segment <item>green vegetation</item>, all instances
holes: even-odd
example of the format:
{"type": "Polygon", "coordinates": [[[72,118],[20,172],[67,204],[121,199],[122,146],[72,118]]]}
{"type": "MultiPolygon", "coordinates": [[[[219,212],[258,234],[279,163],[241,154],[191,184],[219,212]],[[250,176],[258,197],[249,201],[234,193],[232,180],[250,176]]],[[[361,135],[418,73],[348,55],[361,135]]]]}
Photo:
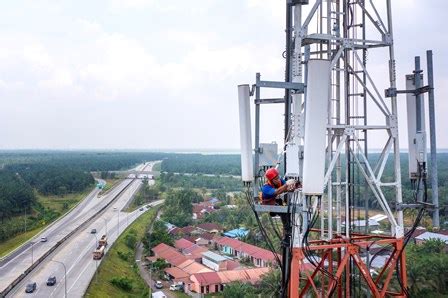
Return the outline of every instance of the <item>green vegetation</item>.
{"type": "Polygon", "coordinates": [[[146,284],[139,275],[138,268],[135,263],[135,243],[133,239],[139,240],[143,238],[148,227],[149,223],[153,221],[157,213],[157,209],[151,209],[139,217],[130,227],[128,227],[112,246],[107,253],[99,267],[98,276],[98,283],[93,278],[86,293],[87,297],[148,297],[148,288],[146,284]]]}
{"type": "Polygon", "coordinates": [[[68,169],[76,169],[87,172],[97,171],[96,172],[121,170],[130,168],[138,164],[150,161],[161,160],[174,154],[151,152],[135,152],[99,151],[41,151],[19,150],[17,151],[0,151],[0,165],[16,164],[47,163],[56,166],[64,166],[68,169]]]}
{"type": "Polygon", "coordinates": [[[176,154],[169,157],[163,161],[161,168],[162,171],[166,172],[189,173],[198,173],[220,175],[240,175],[240,155],[233,154],[225,155],[213,155],[191,154],[176,154]]]}
{"type": "MultiPolygon", "coordinates": [[[[224,207],[212,213],[206,215],[201,221],[202,222],[218,223],[226,230],[234,229],[239,227],[243,227],[249,230],[248,235],[242,239],[245,242],[264,248],[269,249],[268,244],[261,233],[254,214],[250,207],[244,199],[242,194],[234,196],[232,203],[236,205],[236,208],[229,209],[224,207]]],[[[277,234],[281,235],[282,223],[272,219],[267,213],[260,214],[260,220],[273,244],[279,253],[280,245],[280,240],[277,235],[277,234]],[[271,225],[271,220],[275,224],[271,225]]]]}
{"type": "Polygon", "coordinates": [[[31,209],[27,209],[27,215],[25,220],[25,215],[20,215],[12,217],[5,221],[0,227],[0,237],[4,237],[5,241],[0,241],[0,257],[7,254],[38,233],[55,220],[73,207],[80,201],[87,196],[91,189],[88,189],[83,192],[74,194],[70,194],[63,196],[46,196],[39,194],[35,195],[37,201],[34,204],[31,209]],[[26,233],[25,230],[25,222],[26,224],[26,233]]]}
{"type": "Polygon", "coordinates": [[[237,191],[241,190],[241,180],[236,178],[229,177],[215,176],[206,176],[199,174],[189,175],[185,175],[181,174],[177,175],[172,173],[162,173],[158,179],[159,183],[167,187],[177,188],[178,187],[195,188],[218,189],[226,191],[237,191]]]}
{"type": "Polygon", "coordinates": [[[106,183],[106,184],[100,192],[100,195],[103,195],[118,184],[118,183],[123,180],[117,179],[105,179],[106,183]]]}
{"type": "MultiPolygon", "coordinates": [[[[5,220],[17,215],[24,214],[27,209],[29,210],[36,201],[36,196],[34,195],[32,187],[17,175],[11,171],[0,170],[0,219],[3,227],[5,220]]],[[[2,233],[3,229],[0,229],[0,242],[8,238],[2,233]]]]}
{"type": "Polygon", "coordinates": [[[159,187],[154,186],[150,186],[147,179],[142,180],[142,185],[139,191],[134,197],[131,203],[128,208],[128,211],[132,211],[141,206],[147,203],[157,200],[161,197],[161,192],[159,188],[159,187]]]}
{"type": "Polygon", "coordinates": [[[173,239],[167,232],[165,224],[161,221],[155,221],[152,227],[152,232],[150,233],[145,234],[144,238],[142,240],[143,245],[144,243],[145,250],[149,253],[151,253],[151,249],[161,243],[164,243],[168,245],[172,245],[174,244],[174,240],[173,239]]]}
{"type": "Polygon", "coordinates": [[[160,172],[161,170],[161,168],[162,162],[157,162],[153,164],[152,170],[155,171],[160,172]]]}
{"type": "Polygon", "coordinates": [[[1,242],[0,243],[0,257],[2,257],[6,255],[34,236],[40,232],[44,227],[40,227],[32,230],[28,230],[27,232],[19,234],[5,241],[1,242]]]}
{"type": "Polygon", "coordinates": [[[165,199],[164,206],[164,211],[162,215],[162,219],[175,225],[179,227],[183,227],[189,225],[192,221],[192,210],[193,208],[192,203],[197,203],[203,201],[203,198],[196,192],[192,190],[188,189],[183,189],[179,190],[172,190],[168,191],[165,199]]]}
{"type": "Polygon", "coordinates": [[[420,245],[409,245],[406,251],[407,253],[407,270],[409,278],[409,284],[411,297],[448,297],[448,277],[446,273],[448,272],[448,255],[446,251],[446,245],[443,241],[437,240],[429,240],[420,245]]]}
{"type": "Polygon", "coordinates": [[[37,163],[33,164],[15,164],[6,166],[6,170],[16,174],[27,183],[41,193],[47,195],[61,195],[83,191],[88,187],[94,184],[94,180],[91,174],[75,168],[68,169],[64,166],[60,165],[53,165],[49,163],[37,163]]]}
{"type": "Polygon", "coordinates": [[[260,283],[256,286],[252,286],[251,284],[240,282],[236,282],[228,284],[224,287],[224,291],[220,293],[216,293],[205,296],[208,297],[221,297],[244,298],[267,297],[280,297],[279,286],[278,286],[281,282],[281,273],[279,269],[274,269],[262,276],[260,283]]]}

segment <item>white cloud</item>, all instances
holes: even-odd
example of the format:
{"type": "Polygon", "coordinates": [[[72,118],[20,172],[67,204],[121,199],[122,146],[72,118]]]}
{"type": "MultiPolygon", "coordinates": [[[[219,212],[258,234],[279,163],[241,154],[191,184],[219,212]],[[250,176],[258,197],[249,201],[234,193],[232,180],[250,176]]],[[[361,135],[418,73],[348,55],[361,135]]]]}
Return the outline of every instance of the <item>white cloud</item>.
{"type": "MultiPolygon", "coordinates": [[[[17,8],[24,17],[22,27],[15,20],[2,18],[9,26],[0,27],[0,44],[7,45],[0,48],[0,97],[8,99],[0,113],[0,125],[8,129],[0,135],[5,146],[78,147],[238,147],[238,118],[236,96],[236,85],[242,83],[254,83],[255,72],[260,71],[264,80],[282,80],[284,73],[284,59],[280,56],[283,50],[285,2],[276,0],[216,1],[193,0],[189,2],[144,0],[112,0],[103,5],[92,5],[87,12],[81,3],[73,7],[62,4],[51,12],[49,24],[25,22],[27,11],[17,8]],[[203,126],[209,130],[201,132],[198,126],[203,126]],[[79,145],[73,145],[73,139],[79,139],[79,145]],[[58,27],[51,23],[57,19],[58,27]],[[94,134],[101,130],[100,138],[94,134]]],[[[263,107],[263,115],[275,120],[263,125],[262,141],[269,141],[282,136],[283,108],[263,107]]],[[[439,99],[438,112],[442,114],[448,109],[441,98],[447,93],[446,70],[442,68],[443,47],[435,48],[436,75],[436,94],[439,99]]],[[[406,29],[401,28],[403,20],[420,6],[416,0],[408,6],[401,1],[393,1],[395,26],[398,37],[413,30],[412,24],[406,23],[406,29]],[[407,13],[399,13],[397,8],[403,6],[407,13]]],[[[402,68],[413,63],[402,63],[418,51],[415,42],[409,38],[399,39],[396,35],[398,67],[402,68]]],[[[387,83],[386,60],[376,59],[369,53],[372,75],[387,83]]],[[[446,42],[435,33],[427,34],[416,33],[423,39],[430,36],[441,43],[446,42]]],[[[269,91],[263,93],[263,97],[280,96],[269,91]]],[[[43,7],[40,13],[43,22],[47,15],[43,7]]],[[[439,131],[446,130],[445,124],[440,122],[439,131]]],[[[447,143],[440,137],[440,145],[447,143]]],[[[381,94],[384,84],[379,84],[381,94]]],[[[438,121],[443,118],[438,114],[438,121]]]]}
{"type": "Polygon", "coordinates": [[[157,1],[151,0],[111,0],[110,5],[111,9],[114,10],[118,11],[124,9],[137,9],[146,8],[154,4],[157,1]]]}

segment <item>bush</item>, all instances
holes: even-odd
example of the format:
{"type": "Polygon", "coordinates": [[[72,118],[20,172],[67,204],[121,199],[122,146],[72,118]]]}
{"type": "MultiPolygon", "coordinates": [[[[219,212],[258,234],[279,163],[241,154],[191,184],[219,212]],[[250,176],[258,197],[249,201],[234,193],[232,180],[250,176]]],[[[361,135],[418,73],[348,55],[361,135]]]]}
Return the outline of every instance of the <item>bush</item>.
{"type": "Polygon", "coordinates": [[[130,249],[134,249],[136,245],[137,241],[137,238],[135,234],[131,233],[130,233],[125,236],[125,243],[130,249]]]}
{"type": "Polygon", "coordinates": [[[115,277],[110,280],[110,281],[113,285],[123,290],[127,291],[131,291],[133,287],[132,282],[132,280],[126,277],[115,277]]]}
{"type": "Polygon", "coordinates": [[[117,253],[120,259],[124,260],[125,261],[129,261],[131,259],[132,255],[131,253],[125,253],[121,251],[117,251],[117,253]]]}

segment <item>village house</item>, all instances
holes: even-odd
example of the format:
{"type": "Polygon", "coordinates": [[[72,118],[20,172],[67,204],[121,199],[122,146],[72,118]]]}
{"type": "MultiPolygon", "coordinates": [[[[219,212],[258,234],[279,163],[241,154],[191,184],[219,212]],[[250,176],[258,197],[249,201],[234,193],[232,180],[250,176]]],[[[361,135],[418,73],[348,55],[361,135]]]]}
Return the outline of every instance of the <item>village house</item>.
{"type": "Polygon", "coordinates": [[[193,204],[192,218],[195,220],[202,219],[206,214],[213,213],[215,210],[212,204],[210,204],[206,202],[202,202],[202,203],[193,204]]]}
{"type": "Polygon", "coordinates": [[[190,276],[190,282],[188,285],[189,290],[198,293],[203,294],[214,293],[223,291],[226,284],[238,281],[247,283],[254,284],[258,283],[261,279],[263,275],[269,272],[270,268],[252,268],[254,269],[236,270],[232,270],[215,272],[201,273],[194,274],[190,276]]]}
{"type": "Polygon", "coordinates": [[[202,232],[207,232],[213,234],[218,234],[222,232],[223,232],[223,228],[218,224],[214,223],[204,223],[197,225],[197,227],[198,229],[204,231],[202,232]]]}
{"type": "Polygon", "coordinates": [[[429,240],[435,239],[433,240],[439,240],[445,243],[445,252],[448,252],[448,235],[442,234],[443,233],[439,233],[429,232],[427,231],[423,233],[416,237],[415,236],[415,241],[417,245],[420,245],[429,240]]]}
{"type": "Polygon", "coordinates": [[[222,237],[216,241],[217,247],[222,253],[233,256],[241,260],[245,259],[249,260],[254,266],[259,267],[266,267],[270,266],[274,264],[276,259],[274,254],[270,251],[238,240],[227,237],[222,237]]]}

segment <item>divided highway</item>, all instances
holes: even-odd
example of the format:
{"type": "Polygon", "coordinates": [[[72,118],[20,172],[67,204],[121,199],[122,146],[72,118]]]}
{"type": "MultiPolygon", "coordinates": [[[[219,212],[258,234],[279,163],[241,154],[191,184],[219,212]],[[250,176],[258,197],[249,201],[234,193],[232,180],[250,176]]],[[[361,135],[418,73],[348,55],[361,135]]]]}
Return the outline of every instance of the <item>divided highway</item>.
{"type": "MultiPolygon", "coordinates": [[[[35,268],[18,284],[8,293],[7,297],[19,297],[25,294],[25,285],[31,281],[37,282],[37,289],[32,295],[38,297],[63,297],[65,292],[64,281],[64,268],[60,261],[65,265],[67,272],[67,288],[68,296],[75,297],[81,297],[85,291],[98,265],[92,258],[92,252],[96,246],[97,238],[104,234],[108,235],[109,245],[113,243],[122,231],[147,209],[127,213],[121,210],[130,200],[143,182],[137,179],[124,181],[120,183],[106,195],[98,198],[98,190],[92,191],[76,208],[45,231],[35,237],[27,244],[0,262],[0,290],[2,291],[30,266],[35,261],[49,251],[55,244],[77,228],[109,203],[122,191],[117,199],[85,226],[60,245],[57,249],[35,268]],[[46,287],[46,280],[51,275],[57,276],[57,284],[52,287],[46,287]],[[40,237],[46,237],[48,242],[40,242],[40,237]],[[90,234],[92,229],[96,229],[97,234],[90,234]]],[[[148,168],[152,168],[152,162],[138,167],[139,171],[148,168]]],[[[162,203],[158,201],[151,204],[156,205],[162,203]]]]}

